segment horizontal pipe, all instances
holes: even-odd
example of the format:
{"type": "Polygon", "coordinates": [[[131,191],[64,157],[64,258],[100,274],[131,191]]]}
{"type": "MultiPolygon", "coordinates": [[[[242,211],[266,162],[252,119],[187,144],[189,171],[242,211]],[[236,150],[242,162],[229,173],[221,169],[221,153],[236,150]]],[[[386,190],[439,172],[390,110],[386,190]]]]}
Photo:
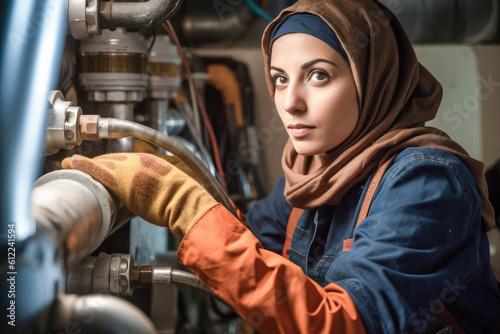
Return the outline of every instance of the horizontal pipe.
{"type": "Polygon", "coordinates": [[[113,1],[105,2],[101,2],[100,15],[101,27],[107,29],[114,29],[118,27],[139,28],[147,28],[155,26],[164,22],[174,15],[184,0],[150,0],[145,2],[117,2],[113,1]]]}
{"type": "Polygon", "coordinates": [[[92,295],[79,297],[75,295],[60,295],[54,303],[53,308],[52,319],[50,319],[50,328],[49,332],[58,333],[65,333],[69,330],[76,333],[90,333],[97,334],[101,333],[112,334],[120,334],[139,333],[143,334],[158,333],[152,322],[138,307],[123,299],[116,297],[104,295],[92,295]]]}
{"type": "Polygon", "coordinates": [[[226,41],[241,35],[250,25],[256,17],[248,6],[242,4],[238,6],[230,13],[226,13],[223,16],[214,11],[190,14],[186,16],[183,21],[182,30],[185,37],[191,44],[198,45],[208,43],[214,43],[226,41]]]}
{"type": "Polygon", "coordinates": [[[65,252],[64,257],[67,270],[93,251],[103,242],[112,226],[118,203],[116,199],[99,183],[86,174],[75,170],[59,170],[44,175],[36,181],[32,194],[32,213],[38,225],[42,224],[51,230],[54,238],[59,242],[65,252]]]}

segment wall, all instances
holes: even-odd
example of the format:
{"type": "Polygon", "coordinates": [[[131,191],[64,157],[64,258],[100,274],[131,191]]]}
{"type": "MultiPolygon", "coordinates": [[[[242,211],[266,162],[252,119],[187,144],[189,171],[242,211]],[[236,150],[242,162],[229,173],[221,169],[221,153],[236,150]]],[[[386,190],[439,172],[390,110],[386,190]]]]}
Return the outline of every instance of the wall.
{"type": "Polygon", "coordinates": [[[443,130],[466,149],[473,158],[483,161],[488,168],[500,158],[500,45],[467,46],[463,45],[420,45],[415,47],[418,59],[440,82],[443,87],[443,99],[436,118],[427,124],[443,130]]]}

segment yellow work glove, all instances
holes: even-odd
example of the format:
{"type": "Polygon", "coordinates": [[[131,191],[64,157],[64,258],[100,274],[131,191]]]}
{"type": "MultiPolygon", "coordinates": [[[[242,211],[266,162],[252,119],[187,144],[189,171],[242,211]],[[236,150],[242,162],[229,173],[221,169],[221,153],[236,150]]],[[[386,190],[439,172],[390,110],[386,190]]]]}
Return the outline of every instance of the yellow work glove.
{"type": "Polygon", "coordinates": [[[146,142],[136,138],[134,138],[133,145],[133,152],[145,153],[149,153],[161,158],[178,168],[182,171],[187,174],[194,179],[199,183],[202,184],[201,180],[196,173],[183,162],[182,160],[175,156],[163,154],[158,153],[157,149],[152,145],[146,142]]]}
{"type": "Polygon", "coordinates": [[[196,181],[178,168],[156,155],[140,153],[115,153],[99,156],[91,159],[83,156],[77,155],[64,159],[62,163],[63,168],[70,169],[77,169],[90,175],[116,195],[129,210],[147,221],[156,225],[168,227],[177,237],[182,238],[189,230],[205,213],[219,203],[196,181]]]}

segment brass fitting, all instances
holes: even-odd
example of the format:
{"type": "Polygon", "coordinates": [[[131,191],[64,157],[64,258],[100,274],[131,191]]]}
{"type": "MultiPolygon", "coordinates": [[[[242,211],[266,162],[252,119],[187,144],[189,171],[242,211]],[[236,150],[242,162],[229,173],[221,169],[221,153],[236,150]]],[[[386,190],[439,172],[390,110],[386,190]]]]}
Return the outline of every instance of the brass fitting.
{"type": "Polygon", "coordinates": [[[82,141],[83,140],[100,140],[99,131],[99,125],[100,115],[81,115],[80,118],[80,128],[79,128],[82,141]]]}

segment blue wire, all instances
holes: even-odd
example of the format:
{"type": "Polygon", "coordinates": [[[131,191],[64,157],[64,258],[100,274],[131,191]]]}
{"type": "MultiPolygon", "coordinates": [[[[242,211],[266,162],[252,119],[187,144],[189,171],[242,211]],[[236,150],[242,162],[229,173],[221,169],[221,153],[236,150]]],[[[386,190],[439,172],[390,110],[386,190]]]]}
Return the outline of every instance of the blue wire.
{"type": "Polygon", "coordinates": [[[252,1],[254,0],[245,0],[245,1],[251,10],[257,15],[268,22],[270,22],[274,19],[273,18],[259,7],[252,1]]]}

